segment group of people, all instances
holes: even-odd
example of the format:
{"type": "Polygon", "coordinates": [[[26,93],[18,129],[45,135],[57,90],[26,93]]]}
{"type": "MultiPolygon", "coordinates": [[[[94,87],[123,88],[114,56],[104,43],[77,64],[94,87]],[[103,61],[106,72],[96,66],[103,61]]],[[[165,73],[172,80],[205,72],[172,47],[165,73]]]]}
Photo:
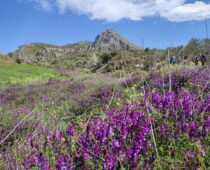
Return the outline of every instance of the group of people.
{"type": "Polygon", "coordinates": [[[200,55],[202,56],[195,56],[194,61],[195,65],[199,65],[198,64],[200,60],[203,66],[204,66],[206,62],[206,60],[207,60],[205,55],[200,55]]]}
{"type": "MultiPolygon", "coordinates": [[[[200,56],[196,56],[195,55],[194,60],[195,65],[198,65],[199,61],[200,61],[203,66],[204,66],[207,60],[205,55],[204,54],[200,56]]],[[[177,64],[179,63],[179,62],[176,56],[172,56],[170,59],[170,64],[174,64],[172,65],[177,64]]],[[[184,64],[187,64],[188,56],[184,56],[184,64]]]]}

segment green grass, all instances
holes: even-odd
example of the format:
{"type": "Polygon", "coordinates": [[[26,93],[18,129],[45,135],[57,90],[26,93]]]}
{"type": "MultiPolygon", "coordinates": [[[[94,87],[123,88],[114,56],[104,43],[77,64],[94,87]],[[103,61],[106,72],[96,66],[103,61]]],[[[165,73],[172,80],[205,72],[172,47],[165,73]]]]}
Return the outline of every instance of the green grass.
{"type": "Polygon", "coordinates": [[[5,62],[0,61],[0,89],[4,88],[8,85],[11,84],[25,84],[38,81],[42,79],[49,78],[54,78],[56,75],[55,71],[52,69],[42,66],[37,66],[24,64],[20,64],[5,62]]]}

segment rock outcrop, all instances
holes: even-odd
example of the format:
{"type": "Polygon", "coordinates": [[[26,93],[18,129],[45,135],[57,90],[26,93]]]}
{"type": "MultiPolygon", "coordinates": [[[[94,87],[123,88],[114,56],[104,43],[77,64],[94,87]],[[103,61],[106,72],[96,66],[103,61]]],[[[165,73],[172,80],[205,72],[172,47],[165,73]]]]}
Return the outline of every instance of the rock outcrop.
{"type": "Polygon", "coordinates": [[[120,35],[115,31],[109,29],[101,33],[97,36],[95,41],[92,45],[91,48],[94,49],[111,50],[134,50],[139,49],[141,48],[131,43],[123,37],[120,35]]]}
{"type": "Polygon", "coordinates": [[[78,43],[61,46],[52,45],[40,43],[34,43],[20,46],[14,53],[13,58],[22,62],[27,63],[52,63],[60,59],[72,59],[72,57],[77,57],[77,55],[81,55],[81,53],[86,53],[86,54],[90,53],[94,51],[102,51],[123,50],[127,51],[132,50],[137,50],[141,48],[131,43],[116,32],[112,30],[106,30],[98,35],[95,40],[94,42],[84,41],[82,41],[78,43]]]}

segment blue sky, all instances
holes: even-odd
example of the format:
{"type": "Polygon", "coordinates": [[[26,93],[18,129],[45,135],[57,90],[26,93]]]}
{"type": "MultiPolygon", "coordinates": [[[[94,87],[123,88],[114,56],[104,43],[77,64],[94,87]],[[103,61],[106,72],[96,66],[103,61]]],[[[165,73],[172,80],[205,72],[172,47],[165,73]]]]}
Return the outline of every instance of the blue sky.
{"type": "MultiPolygon", "coordinates": [[[[149,0],[143,3],[142,0],[116,0],[117,4],[112,4],[113,0],[101,1],[103,0],[95,0],[91,1],[92,4],[84,4],[85,0],[1,0],[0,5],[0,52],[5,53],[5,54],[16,49],[21,45],[34,42],[40,42],[61,45],[72,43],[83,40],[94,40],[97,34],[106,29],[114,29],[133,43],[141,45],[141,40],[144,39],[146,47],[155,48],[153,47],[162,48],[168,47],[172,42],[174,46],[187,43],[192,37],[199,38],[204,38],[206,35],[205,31],[204,18],[206,18],[210,29],[210,2],[206,0],[201,2],[185,0],[171,0],[169,4],[163,4],[161,3],[167,0],[149,0]],[[154,7],[154,3],[157,5],[154,7]]],[[[86,0],[87,3],[91,0],[86,0]]]]}

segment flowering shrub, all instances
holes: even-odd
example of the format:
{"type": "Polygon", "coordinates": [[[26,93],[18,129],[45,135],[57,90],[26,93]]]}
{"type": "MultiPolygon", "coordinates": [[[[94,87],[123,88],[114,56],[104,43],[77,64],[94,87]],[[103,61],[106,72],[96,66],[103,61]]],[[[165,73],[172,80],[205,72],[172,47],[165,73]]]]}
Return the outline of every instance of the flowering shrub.
{"type": "MultiPolygon", "coordinates": [[[[80,99],[76,97],[77,105],[85,109],[88,114],[84,114],[78,115],[79,119],[69,120],[68,125],[64,124],[61,128],[48,129],[39,124],[39,128],[28,136],[28,140],[16,147],[14,156],[4,151],[5,147],[0,147],[0,158],[3,157],[6,163],[5,166],[0,160],[0,168],[2,163],[4,168],[2,169],[39,169],[46,170],[55,169],[59,170],[84,169],[102,169],[106,170],[119,169],[208,169],[210,165],[210,112],[209,78],[209,68],[200,70],[186,71],[173,73],[171,78],[172,90],[169,92],[169,77],[158,73],[151,74],[145,83],[136,80],[134,86],[133,82],[126,86],[129,93],[123,94],[117,90],[107,87],[100,88],[88,95],[80,99]],[[117,103],[110,108],[106,107],[112,99],[112,97],[117,98],[117,103]],[[128,99],[130,92],[137,93],[128,99]],[[96,106],[100,111],[96,111],[96,106]]],[[[52,102],[51,108],[55,105],[62,107],[67,99],[66,92],[76,95],[82,93],[87,88],[83,83],[73,84],[54,80],[48,82],[44,87],[50,92],[47,94],[39,94],[38,96],[44,104],[52,102]],[[60,94],[54,93],[54,89],[59,89],[60,94]],[[52,100],[55,95],[57,100],[52,100]]],[[[0,103],[11,102],[17,102],[17,95],[15,91],[9,90],[8,96],[6,93],[0,93],[0,103]]],[[[29,92],[33,92],[33,87],[29,92]]],[[[68,116],[72,118],[73,114],[68,116]]],[[[35,98],[34,94],[31,98],[35,98]]]]}
{"type": "Polygon", "coordinates": [[[108,104],[109,104],[110,101],[113,95],[114,99],[121,96],[121,92],[118,90],[114,91],[114,89],[110,87],[101,87],[103,88],[99,88],[92,93],[86,98],[77,99],[77,103],[80,107],[81,108],[77,111],[75,112],[81,112],[89,111],[93,110],[93,109],[98,107],[103,108],[108,104]]]}
{"type": "Polygon", "coordinates": [[[210,123],[210,96],[202,100],[202,99],[187,92],[183,92],[179,94],[172,92],[168,92],[162,95],[156,92],[151,93],[148,87],[144,96],[139,103],[124,104],[119,108],[111,109],[101,118],[92,118],[81,128],[70,125],[67,131],[56,131],[52,134],[48,133],[44,135],[44,140],[37,141],[30,138],[31,148],[32,152],[26,158],[23,163],[25,169],[38,168],[46,167],[46,169],[99,169],[151,169],[161,167],[164,169],[171,165],[172,168],[181,167],[193,169],[209,167],[209,155],[210,149],[209,145],[210,123]],[[152,137],[154,134],[154,140],[152,137]]]}
{"type": "Polygon", "coordinates": [[[142,78],[141,77],[133,76],[134,77],[130,77],[120,82],[120,86],[125,87],[132,87],[133,85],[134,84],[135,84],[141,81],[142,78]]]}
{"type": "MultiPolygon", "coordinates": [[[[172,88],[174,91],[178,90],[183,87],[188,89],[190,92],[197,93],[202,91],[203,92],[209,92],[210,88],[210,68],[204,69],[206,68],[201,68],[203,69],[193,70],[187,70],[179,72],[172,72],[171,81],[172,88]]],[[[167,76],[162,77],[162,74],[158,72],[156,73],[151,73],[150,76],[150,82],[152,85],[152,87],[154,87],[158,89],[163,89],[168,90],[169,88],[169,77],[167,76]]]]}

